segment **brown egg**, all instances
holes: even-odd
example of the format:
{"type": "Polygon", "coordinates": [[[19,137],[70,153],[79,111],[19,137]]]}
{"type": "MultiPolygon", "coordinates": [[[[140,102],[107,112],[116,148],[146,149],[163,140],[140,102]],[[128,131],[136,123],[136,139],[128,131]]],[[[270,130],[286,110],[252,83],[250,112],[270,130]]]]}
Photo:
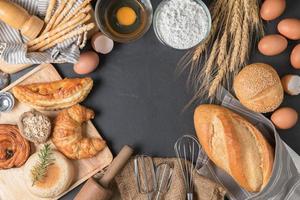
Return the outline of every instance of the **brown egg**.
{"type": "Polygon", "coordinates": [[[99,64],[99,58],[98,54],[92,51],[86,51],[88,52],[81,53],[80,57],[77,63],[75,64],[74,65],[74,71],[78,74],[86,74],[90,73],[96,69],[99,64]]]}
{"type": "Polygon", "coordinates": [[[269,35],[265,36],[259,41],[258,46],[259,51],[264,55],[269,56],[274,56],[279,54],[283,52],[287,47],[288,43],[287,39],[282,36],[278,34],[272,34],[274,35],[269,35]]]}
{"type": "Polygon", "coordinates": [[[286,1],[284,0],[265,0],[261,7],[260,12],[260,16],[265,20],[272,20],[280,16],[284,11],[286,7],[286,1]]]}
{"type": "Polygon", "coordinates": [[[292,66],[297,69],[300,69],[300,44],[296,45],[292,51],[290,58],[292,66]]]}
{"type": "Polygon", "coordinates": [[[299,19],[291,18],[287,18],[289,19],[285,19],[280,22],[277,27],[279,32],[283,35],[289,39],[294,40],[299,40],[300,38],[300,21],[299,19]]]}
{"type": "Polygon", "coordinates": [[[271,119],[275,126],[280,129],[288,129],[294,127],[298,120],[298,114],[294,109],[286,107],[284,107],[277,110],[272,114],[271,119]]]}

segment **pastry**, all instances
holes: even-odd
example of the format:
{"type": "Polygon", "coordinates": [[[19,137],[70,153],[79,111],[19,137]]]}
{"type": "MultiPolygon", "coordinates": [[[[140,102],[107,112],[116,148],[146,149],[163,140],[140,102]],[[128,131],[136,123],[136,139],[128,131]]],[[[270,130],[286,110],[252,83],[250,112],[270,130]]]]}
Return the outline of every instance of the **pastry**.
{"type": "Polygon", "coordinates": [[[78,104],[59,112],[55,120],[54,124],[54,128],[52,136],[52,140],[55,145],[59,151],[69,158],[74,159],[78,159],[89,158],[95,156],[99,152],[106,146],[105,141],[99,138],[91,138],[83,137],[82,132],[82,123],[88,121],[94,117],[94,113],[93,111],[82,106],[78,104]]]}
{"type": "Polygon", "coordinates": [[[15,86],[12,90],[15,97],[21,102],[28,104],[34,108],[42,110],[54,110],[66,108],[76,104],[84,100],[89,93],[93,85],[93,80],[90,78],[77,78],[73,79],[66,79],[58,81],[47,83],[37,83],[25,85],[21,85],[15,86]]]}
{"type": "Polygon", "coordinates": [[[22,137],[18,130],[17,126],[13,125],[3,124],[4,125],[0,125],[0,169],[7,169],[15,167],[19,167],[23,165],[28,158],[30,153],[30,145],[28,141],[22,137]]]}
{"type": "Polygon", "coordinates": [[[250,192],[259,192],[266,186],[271,176],[274,159],[274,152],[271,146],[263,136],[260,131],[245,119],[230,110],[220,106],[214,105],[201,105],[196,108],[194,115],[194,124],[197,135],[201,144],[209,158],[219,167],[231,175],[240,186],[250,192]]]}
{"type": "Polygon", "coordinates": [[[247,66],[239,72],[239,74],[235,77],[233,86],[235,93],[237,97],[244,106],[253,111],[263,113],[271,112],[280,106],[283,100],[284,94],[280,79],[276,71],[269,65],[261,63],[256,63],[247,66]]]}
{"type": "Polygon", "coordinates": [[[30,192],[36,196],[43,198],[52,198],[56,197],[61,194],[68,189],[72,182],[73,182],[75,173],[74,172],[74,168],[71,162],[67,159],[60,153],[54,150],[51,155],[52,163],[46,169],[44,177],[33,184],[33,172],[39,164],[40,160],[39,153],[36,153],[31,156],[26,163],[24,169],[24,179],[27,187],[30,192]]]}
{"type": "Polygon", "coordinates": [[[35,143],[42,143],[46,142],[51,133],[51,123],[49,118],[43,114],[35,110],[31,110],[31,111],[23,113],[20,118],[18,122],[18,126],[20,131],[23,136],[24,137],[28,140],[35,143]]]}

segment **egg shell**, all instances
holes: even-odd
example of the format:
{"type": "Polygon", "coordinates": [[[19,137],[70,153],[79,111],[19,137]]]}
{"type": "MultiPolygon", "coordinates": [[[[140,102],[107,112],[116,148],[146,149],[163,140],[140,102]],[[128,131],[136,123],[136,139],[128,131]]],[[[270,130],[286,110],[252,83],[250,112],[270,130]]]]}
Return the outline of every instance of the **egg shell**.
{"type": "Polygon", "coordinates": [[[260,15],[262,19],[267,20],[273,20],[280,16],[284,11],[286,7],[286,1],[284,0],[265,0],[262,5],[260,11],[260,15]]]}
{"type": "Polygon", "coordinates": [[[300,76],[296,75],[288,74],[281,78],[282,85],[285,92],[290,95],[299,95],[300,93],[300,76]]]}
{"type": "Polygon", "coordinates": [[[289,39],[294,40],[299,40],[300,38],[300,20],[295,18],[289,18],[281,21],[280,22],[277,27],[279,32],[283,35],[289,39]]]}
{"type": "Polygon", "coordinates": [[[113,40],[109,38],[100,32],[99,32],[92,36],[91,44],[94,50],[99,53],[103,54],[107,54],[111,52],[114,46],[114,44],[113,40]]]}
{"type": "Polygon", "coordinates": [[[300,44],[296,45],[292,51],[292,52],[290,56],[291,63],[294,68],[299,69],[300,69],[300,44]]]}
{"type": "Polygon", "coordinates": [[[273,56],[277,55],[281,53],[287,48],[288,44],[288,43],[287,39],[282,36],[278,34],[272,34],[274,35],[269,35],[265,36],[259,41],[258,46],[259,51],[264,55],[269,56],[273,56]]]}
{"type": "Polygon", "coordinates": [[[99,58],[98,54],[92,51],[86,51],[88,52],[81,53],[80,57],[77,63],[75,64],[74,65],[74,71],[78,74],[87,74],[92,72],[98,67],[99,63],[99,58]]]}
{"type": "Polygon", "coordinates": [[[296,125],[296,124],[298,120],[298,113],[293,109],[288,107],[284,107],[277,110],[272,114],[271,119],[275,126],[280,129],[287,129],[291,128],[296,125]]]}

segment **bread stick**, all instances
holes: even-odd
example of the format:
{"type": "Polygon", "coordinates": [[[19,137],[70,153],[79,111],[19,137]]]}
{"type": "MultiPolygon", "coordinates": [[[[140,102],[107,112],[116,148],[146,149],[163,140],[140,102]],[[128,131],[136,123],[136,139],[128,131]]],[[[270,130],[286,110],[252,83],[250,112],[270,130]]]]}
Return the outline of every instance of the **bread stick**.
{"type": "Polygon", "coordinates": [[[44,34],[50,30],[51,30],[52,27],[55,21],[60,14],[63,10],[66,4],[67,0],[62,0],[62,1],[58,8],[53,15],[50,20],[43,32],[42,34],[44,34]]]}
{"type": "Polygon", "coordinates": [[[57,18],[54,23],[52,27],[52,29],[56,28],[66,15],[69,13],[73,6],[76,1],[77,0],[69,0],[69,1],[66,5],[64,9],[57,18]]]}
{"type": "Polygon", "coordinates": [[[80,24],[82,24],[87,21],[84,20],[85,17],[90,16],[88,17],[90,20],[91,16],[89,15],[85,15],[87,14],[82,13],[75,18],[68,22],[64,24],[59,26],[53,30],[44,34],[33,40],[28,42],[27,45],[28,46],[30,47],[41,42],[50,37],[51,37],[56,34],[63,31],[71,26],[75,26],[76,27],[80,24]],[[83,23],[79,23],[82,21],[84,21],[83,23]]]}
{"type": "Polygon", "coordinates": [[[63,24],[64,23],[68,21],[77,14],[88,5],[90,5],[88,4],[92,1],[90,0],[85,0],[79,5],[78,6],[74,11],[75,12],[70,13],[70,15],[66,16],[61,23],[63,24]]]}
{"type": "Polygon", "coordinates": [[[53,10],[57,1],[58,0],[50,0],[49,3],[47,10],[46,15],[44,19],[45,23],[47,24],[49,22],[53,12],[53,10]]]}
{"type": "Polygon", "coordinates": [[[39,49],[37,50],[39,51],[41,51],[39,52],[44,51],[56,45],[57,44],[62,42],[68,39],[81,34],[90,30],[94,28],[95,26],[95,24],[94,23],[90,23],[90,24],[82,26],[80,29],[71,31],[71,32],[65,35],[50,43],[39,49]]]}
{"type": "Polygon", "coordinates": [[[51,43],[52,42],[56,40],[60,37],[71,32],[72,31],[77,27],[80,25],[81,25],[88,21],[91,17],[90,15],[86,15],[86,17],[82,20],[64,29],[63,29],[55,34],[54,34],[50,37],[46,39],[46,38],[42,40],[42,42],[36,44],[36,45],[29,47],[29,51],[33,52],[34,51],[39,50],[37,49],[41,48],[46,45],[51,43]]]}

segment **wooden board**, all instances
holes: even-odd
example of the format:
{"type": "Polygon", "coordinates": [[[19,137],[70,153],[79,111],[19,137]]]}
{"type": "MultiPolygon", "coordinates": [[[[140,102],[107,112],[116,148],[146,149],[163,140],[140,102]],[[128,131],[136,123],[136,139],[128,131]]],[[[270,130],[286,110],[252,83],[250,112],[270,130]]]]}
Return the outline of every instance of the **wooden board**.
{"type": "Polygon", "coordinates": [[[0,70],[6,73],[12,74],[18,72],[31,66],[33,65],[29,64],[8,64],[1,60],[0,61],[0,70]]]}
{"type": "MultiPolygon", "coordinates": [[[[0,170],[0,200],[38,200],[42,199],[33,195],[28,191],[24,182],[23,175],[23,167],[6,170],[0,170]]],[[[72,161],[75,167],[76,171],[76,175],[75,180],[69,190],[60,196],[53,199],[57,199],[65,194],[110,164],[113,158],[111,152],[107,146],[103,151],[98,154],[97,156],[90,159],[85,159],[76,161],[72,161]]],[[[35,68],[30,72],[3,90],[4,91],[8,91],[16,85],[40,82],[47,82],[51,81],[60,80],[61,78],[55,68],[50,64],[43,64],[35,68]]],[[[22,113],[30,110],[30,107],[22,103],[17,102],[12,112],[6,113],[0,113],[0,124],[16,124],[18,118],[22,113]]],[[[86,125],[86,129],[85,134],[91,137],[101,137],[97,130],[90,121],[86,125]]],[[[55,112],[48,112],[44,114],[47,114],[53,118],[55,116],[55,112]]]]}

